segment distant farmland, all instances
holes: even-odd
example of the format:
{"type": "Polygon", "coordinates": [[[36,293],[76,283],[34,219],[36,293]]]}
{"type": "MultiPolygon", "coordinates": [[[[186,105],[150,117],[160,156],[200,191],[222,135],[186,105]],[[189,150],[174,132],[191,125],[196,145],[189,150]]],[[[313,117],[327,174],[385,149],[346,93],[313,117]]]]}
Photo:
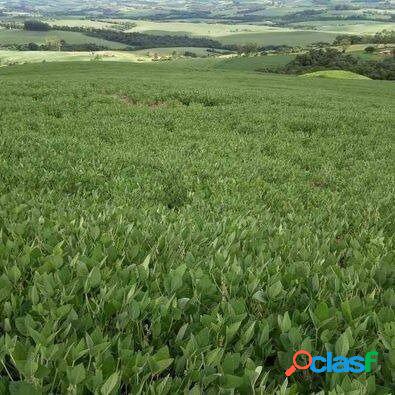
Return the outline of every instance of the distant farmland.
{"type": "Polygon", "coordinates": [[[252,33],[234,34],[225,36],[217,37],[218,40],[225,44],[244,44],[252,42],[262,45],[287,45],[291,46],[306,45],[316,42],[332,42],[339,33],[333,33],[313,31],[294,31],[279,31],[259,33],[252,33]]]}
{"type": "Polygon", "coordinates": [[[113,49],[122,49],[126,47],[124,44],[108,41],[103,39],[90,37],[78,32],[69,32],[52,30],[43,32],[37,31],[11,30],[0,30],[0,44],[23,44],[32,42],[42,44],[48,40],[55,39],[64,40],[69,44],[78,44],[93,43],[113,49]]]}

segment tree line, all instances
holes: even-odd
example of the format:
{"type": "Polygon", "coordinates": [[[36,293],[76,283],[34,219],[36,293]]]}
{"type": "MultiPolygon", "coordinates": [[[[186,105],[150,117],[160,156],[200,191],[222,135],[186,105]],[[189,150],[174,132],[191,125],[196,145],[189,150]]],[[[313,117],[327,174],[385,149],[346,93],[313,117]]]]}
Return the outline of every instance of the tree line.
{"type": "Polygon", "coordinates": [[[52,51],[85,52],[91,52],[111,50],[110,48],[92,43],[70,44],[63,40],[53,39],[55,40],[49,40],[43,44],[39,44],[32,42],[28,43],[16,44],[0,44],[0,48],[11,50],[22,51],[52,51]]]}
{"type": "Polygon", "coordinates": [[[391,30],[384,30],[373,35],[352,35],[346,34],[338,35],[335,39],[333,43],[335,45],[343,45],[346,43],[351,45],[354,44],[366,44],[370,43],[379,44],[395,44],[395,31],[391,30]]]}
{"type": "Polygon", "coordinates": [[[379,61],[365,60],[355,57],[333,48],[321,49],[312,49],[305,53],[299,54],[290,62],[286,65],[277,69],[263,69],[258,71],[268,71],[287,74],[302,74],[310,72],[326,70],[344,70],[349,71],[363,75],[373,79],[391,80],[395,80],[395,59],[391,57],[379,61]]]}
{"type": "Polygon", "coordinates": [[[28,20],[24,22],[24,29],[28,31],[47,31],[51,30],[51,26],[48,24],[44,22],[36,20],[28,20]]]}

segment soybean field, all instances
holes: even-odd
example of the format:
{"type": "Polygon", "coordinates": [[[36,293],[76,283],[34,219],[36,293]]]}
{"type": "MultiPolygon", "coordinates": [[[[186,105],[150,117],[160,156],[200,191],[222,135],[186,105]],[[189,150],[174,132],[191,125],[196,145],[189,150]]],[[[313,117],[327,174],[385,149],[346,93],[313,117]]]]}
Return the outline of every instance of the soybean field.
{"type": "Polygon", "coordinates": [[[255,73],[223,68],[212,69],[192,61],[137,64],[88,62],[31,64],[0,67],[0,394],[63,394],[391,394],[395,379],[394,248],[393,83],[386,81],[310,78],[255,73]],[[300,372],[287,379],[284,374],[291,364],[294,352],[303,349],[315,354],[362,355],[374,349],[380,355],[371,373],[348,374],[300,372]]]}

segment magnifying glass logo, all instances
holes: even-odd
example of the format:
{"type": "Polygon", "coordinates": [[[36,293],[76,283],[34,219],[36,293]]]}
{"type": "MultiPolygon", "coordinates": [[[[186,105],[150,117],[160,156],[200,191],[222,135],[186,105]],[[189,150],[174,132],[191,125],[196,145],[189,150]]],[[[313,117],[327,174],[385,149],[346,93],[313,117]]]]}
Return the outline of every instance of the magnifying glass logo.
{"type": "Polygon", "coordinates": [[[293,359],[293,364],[290,368],[286,370],[285,375],[288,377],[295,373],[297,369],[300,370],[308,370],[312,363],[312,355],[308,352],[304,350],[299,350],[294,354],[293,359]],[[297,362],[297,358],[301,355],[306,355],[308,358],[308,364],[304,366],[300,366],[297,362]]]}

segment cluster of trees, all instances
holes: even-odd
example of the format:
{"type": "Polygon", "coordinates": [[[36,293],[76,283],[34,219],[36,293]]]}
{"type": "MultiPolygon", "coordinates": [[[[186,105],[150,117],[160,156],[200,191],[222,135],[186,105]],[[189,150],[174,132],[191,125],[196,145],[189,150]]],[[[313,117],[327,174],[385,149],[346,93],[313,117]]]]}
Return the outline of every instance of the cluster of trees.
{"type": "Polygon", "coordinates": [[[224,46],[219,42],[208,38],[202,37],[179,36],[167,35],[153,35],[141,33],[128,33],[111,30],[93,29],[84,33],[91,37],[101,38],[110,41],[122,43],[129,46],[142,49],[146,48],[159,47],[196,47],[217,48],[221,48],[224,46]]]}
{"type": "Polygon", "coordinates": [[[131,29],[137,26],[138,25],[134,22],[126,21],[119,22],[121,21],[114,21],[107,19],[89,19],[92,21],[102,22],[108,24],[116,26],[116,30],[120,30],[122,31],[131,29]]]}
{"type": "Polygon", "coordinates": [[[62,40],[54,39],[52,40],[48,40],[43,44],[38,44],[33,42],[24,44],[6,44],[0,45],[0,48],[6,48],[10,50],[25,51],[69,51],[84,52],[88,51],[91,52],[109,50],[110,48],[103,46],[98,45],[94,43],[70,44],[62,40]]]}
{"type": "Polygon", "coordinates": [[[313,20],[317,20],[317,15],[319,15],[325,12],[325,9],[317,9],[319,10],[309,9],[311,10],[306,10],[300,11],[293,13],[287,14],[281,17],[281,19],[288,22],[290,21],[295,22],[299,22],[308,20],[313,19],[313,20]]]}
{"type": "Polygon", "coordinates": [[[255,43],[248,43],[244,45],[227,45],[225,49],[235,52],[240,55],[246,55],[263,54],[271,52],[293,52],[295,48],[291,46],[285,45],[273,45],[261,46],[255,43]]]}
{"type": "Polygon", "coordinates": [[[275,71],[288,74],[301,74],[314,71],[325,70],[344,70],[354,72],[374,79],[395,80],[395,62],[394,58],[390,58],[379,61],[366,61],[345,53],[333,48],[325,49],[314,49],[302,54],[298,54],[289,64],[275,71]]]}
{"type": "Polygon", "coordinates": [[[61,47],[61,51],[68,51],[83,52],[90,51],[88,52],[102,51],[106,51],[111,50],[111,48],[94,43],[90,43],[72,44],[65,42],[64,41],[61,47]]]}
{"type": "Polygon", "coordinates": [[[345,34],[337,36],[332,44],[337,45],[342,45],[346,44],[350,45],[355,44],[374,43],[379,44],[391,44],[395,43],[395,31],[391,30],[384,30],[373,35],[349,35],[345,34]]]}
{"type": "Polygon", "coordinates": [[[359,10],[360,8],[360,6],[352,4],[336,4],[331,8],[334,10],[340,11],[349,10],[359,10]]]}
{"type": "Polygon", "coordinates": [[[29,20],[24,22],[24,29],[28,31],[47,31],[51,30],[51,26],[48,24],[41,21],[35,20],[29,20]]]}
{"type": "Polygon", "coordinates": [[[185,51],[184,54],[185,57],[197,58],[199,56],[195,53],[190,51],[185,51]]]}
{"type": "Polygon", "coordinates": [[[10,21],[4,22],[6,21],[0,21],[0,26],[6,29],[21,29],[23,28],[23,24],[20,23],[15,21],[10,21]]]}

